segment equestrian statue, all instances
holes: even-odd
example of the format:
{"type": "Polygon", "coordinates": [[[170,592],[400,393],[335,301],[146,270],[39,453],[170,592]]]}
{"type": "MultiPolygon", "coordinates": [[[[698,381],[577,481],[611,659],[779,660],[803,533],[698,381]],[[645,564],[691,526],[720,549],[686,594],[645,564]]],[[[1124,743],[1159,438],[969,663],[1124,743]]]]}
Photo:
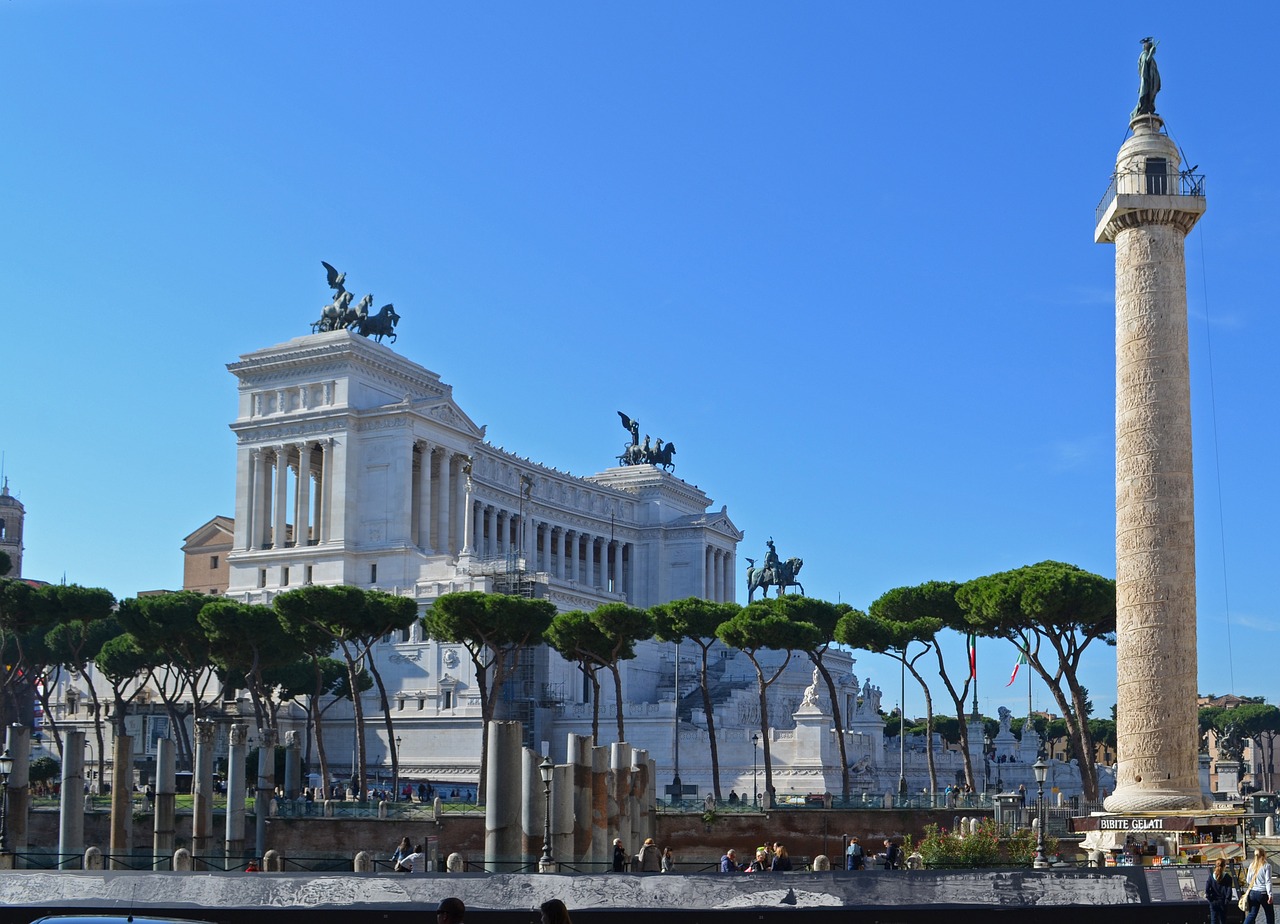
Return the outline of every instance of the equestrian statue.
{"type": "Polygon", "coordinates": [[[777,595],[781,596],[786,588],[793,586],[799,588],[799,594],[804,595],[804,588],[796,578],[803,565],[803,559],[794,556],[783,562],[779,559],[772,538],[767,541],[767,550],[762,567],[755,567],[755,558],[747,558],[750,567],[747,572],[748,594],[748,602],[751,603],[755,589],[761,589],[763,597],[767,598],[768,588],[772,586],[777,588],[777,595]]]}
{"type": "Polygon", "coordinates": [[[368,314],[374,300],[371,293],[364,296],[352,307],[353,293],[345,288],[346,275],[324,261],[320,261],[326,270],[328,286],[333,290],[333,301],[323,307],[320,319],[310,325],[313,333],[343,329],[350,329],[365,337],[373,336],[379,343],[385,335],[389,337],[393,344],[396,340],[395,327],[400,319],[392,304],[387,304],[375,315],[368,314]]]}
{"type": "Polygon", "coordinates": [[[630,444],[624,444],[623,453],[616,457],[622,466],[648,464],[661,467],[669,472],[674,470],[673,456],[677,453],[673,443],[666,443],[659,437],[655,443],[651,443],[650,437],[647,433],[642,444],[639,438],[639,421],[631,418],[622,411],[617,411],[623,426],[631,435],[630,444]]]}

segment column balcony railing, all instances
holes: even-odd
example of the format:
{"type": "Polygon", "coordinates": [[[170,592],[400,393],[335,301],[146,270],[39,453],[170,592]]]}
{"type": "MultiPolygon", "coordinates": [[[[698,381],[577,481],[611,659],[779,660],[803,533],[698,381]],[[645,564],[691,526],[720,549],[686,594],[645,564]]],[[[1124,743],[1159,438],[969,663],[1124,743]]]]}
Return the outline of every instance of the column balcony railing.
{"type": "Polygon", "coordinates": [[[1152,174],[1136,171],[1113,173],[1110,183],[1095,212],[1095,224],[1101,221],[1111,204],[1118,195],[1147,195],[1205,197],[1205,175],[1187,172],[1162,174],[1152,174]]]}

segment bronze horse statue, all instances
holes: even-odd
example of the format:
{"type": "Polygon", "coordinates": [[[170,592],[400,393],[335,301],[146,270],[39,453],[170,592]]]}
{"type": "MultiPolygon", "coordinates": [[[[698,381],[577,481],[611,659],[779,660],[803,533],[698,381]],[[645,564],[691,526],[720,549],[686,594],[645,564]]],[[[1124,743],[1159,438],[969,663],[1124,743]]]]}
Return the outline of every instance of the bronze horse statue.
{"type": "Polygon", "coordinates": [[[791,586],[798,587],[800,594],[804,595],[804,588],[796,578],[803,565],[803,560],[798,557],[792,557],[781,563],[778,569],[779,574],[774,574],[771,569],[754,567],[754,559],[748,558],[752,566],[748,568],[747,576],[748,582],[748,601],[751,602],[755,589],[761,589],[763,597],[767,598],[767,591],[770,586],[776,587],[778,596],[781,596],[785,588],[791,586]]]}
{"type": "Polygon", "coordinates": [[[393,304],[388,304],[383,306],[377,314],[361,316],[353,326],[356,332],[366,337],[372,336],[376,341],[381,342],[383,336],[389,336],[392,343],[396,341],[397,337],[394,329],[400,318],[394,309],[393,304]]]}

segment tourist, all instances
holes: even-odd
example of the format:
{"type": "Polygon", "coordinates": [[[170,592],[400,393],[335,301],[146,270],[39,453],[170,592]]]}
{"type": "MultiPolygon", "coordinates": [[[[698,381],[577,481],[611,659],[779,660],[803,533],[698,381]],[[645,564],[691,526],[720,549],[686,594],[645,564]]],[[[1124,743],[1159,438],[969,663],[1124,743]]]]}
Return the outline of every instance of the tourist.
{"type": "Polygon", "coordinates": [[[418,845],[413,847],[412,852],[399,860],[393,868],[395,871],[411,873],[426,871],[426,858],[422,846],[418,845]]]}
{"type": "Polygon", "coordinates": [[[257,859],[251,859],[245,867],[245,873],[255,873],[259,872],[259,865],[257,859]]]}
{"type": "Polygon", "coordinates": [[[665,873],[674,871],[674,859],[672,850],[669,846],[663,849],[661,860],[661,872],[665,873]]]}
{"type": "Polygon", "coordinates": [[[861,870],[865,868],[865,853],[856,836],[849,836],[846,851],[846,871],[861,870]]]}
{"type": "Polygon", "coordinates": [[[408,856],[412,853],[412,845],[410,839],[406,836],[401,840],[390,858],[390,862],[393,870],[395,869],[400,860],[408,856]]]}
{"type": "Polygon", "coordinates": [[[463,924],[465,913],[465,906],[462,900],[456,897],[448,897],[440,902],[437,911],[437,924],[463,924]]]}
{"type": "Polygon", "coordinates": [[[781,843],[774,843],[774,856],[770,868],[772,872],[787,872],[792,871],[793,867],[786,848],[781,843]]]}
{"type": "Polygon", "coordinates": [[[566,905],[559,899],[552,898],[542,903],[540,907],[541,913],[541,924],[572,924],[566,905]]]}
{"type": "Polygon", "coordinates": [[[887,870],[897,869],[901,867],[902,850],[889,839],[885,839],[883,843],[885,848],[884,855],[883,868],[887,870]]]}
{"type": "Polygon", "coordinates": [[[615,838],[613,845],[613,850],[612,871],[616,873],[625,871],[626,857],[626,851],[624,850],[621,838],[615,838]]]}
{"type": "Polygon", "coordinates": [[[739,804],[739,798],[735,791],[731,789],[728,799],[728,804],[733,805],[739,804]]]}
{"type": "Polygon", "coordinates": [[[767,849],[762,847],[757,849],[754,860],[748,866],[745,871],[746,873],[769,872],[771,867],[767,849]]]}
{"type": "Polygon", "coordinates": [[[646,838],[636,858],[637,872],[660,872],[660,853],[653,838],[646,838]]]}
{"type": "Polygon", "coordinates": [[[1227,904],[1231,897],[1233,884],[1233,879],[1226,871],[1226,860],[1220,857],[1215,863],[1213,870],[1206,882],[1205,891],[1205,897],[1209,905],[1210,915],[1210,924],[1226,924],[1227,904]]]}
{"type": "Polygon", "coordinates": [[[1257,847],[1252,861],[1244,877],[1244,884],[1247,888],[1245,924],[1254,924],[1260,908],[1264,911],[1267,924],[1275,924],[1274,908],[1272,904],[1272,878],[1270,865],[1265,850],[1257,847]]]}
{"type": "Polygon", "coordinates": [[[731,873],[740,871],[737,862],[737,855],[735,849],[729,848],[721,858],[720,869],[720,873],[731,873]]]}

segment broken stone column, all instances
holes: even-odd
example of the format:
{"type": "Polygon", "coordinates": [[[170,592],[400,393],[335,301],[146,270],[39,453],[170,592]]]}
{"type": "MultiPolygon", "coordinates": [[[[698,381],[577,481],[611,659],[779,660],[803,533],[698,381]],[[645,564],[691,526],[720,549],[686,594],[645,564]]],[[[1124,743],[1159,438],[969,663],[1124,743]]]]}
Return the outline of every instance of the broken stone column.
{"type": "Polygon", "coordinates": [[[206,859],[213,853],[213,803],[214,791],[213,768],[215,727],[212,721],[206,719],[195,722],[194,727],[195,749],[193,779],[193,830],[191,851],[195,868],[199,870],[207,869],[206,859]]]}
{"type": "Polygon", "coordinates": [[[301,792],[301,750],[297,730],[285,731],[285,773],[284,788],[286,800],[296,800],[301,792]]]}
{"type": "Polygon", "coordinates": [[[541,854],[544,829],[544,805],[545,799],[539,766],[542,758],[530,748],[522,748],[521,759],[521,851],[523,866],[530,868],[535,866],[541,854]]]}
{"type": "Polygon", "coordinates": [[[509,871],[511,865],[519,860],[521,853],[520,811],[521,795],[521,744],[523,728],[520,722],[491,722],[489,729],[488,760],[486,771],[485,815],[485,855],[486,869],[490,872],[509,871]]]}
{"type": "Polygon", "coordinates": [[[30,729],[19,723],[14,723],[8,728],[7,747],[14,762],[7,791],[8,804],[6,817],[8,841],[14,850],[24,850],[28,845],[28,818],[31,802],[29,776],[30,760],[30,729]]]}
{"type": "Polygon", "coordinates": [[[110,826],[110,855],[109,869],[127,869],[126,859],[132,852],[133,811],[132,796],[133,791],[132,736],[116,733],[113,744],[113,757],[110,826]]]}
{"type": "Polygon", "coordinates": [[[257,781],[255,804],[255,857],[261,859],[266,851],[266,839],[267,821],[271,802],[275,794],[275,752],[277,737],[276,729],[260,728],[258,732],[259,738],[257,781]]]}
{"type": "Polygon", "coordinates": [[[636,749],[632,754],[630,813],[632,821],[632,831],[636,843],[642,845],[646,838],[654,837],[655,833],[651,824],[652,819],[646,808],[650,787],[650,762],[647,749],[636,749]]]}
{"type": "Polygon", "coordinates": [[[574,858],[574,846],[577,827],[574,814],[576,795],[574,788],[575,765],[556,765],[553,772],[551,802],[551,828],[553,856],[557,862],[571,862],[574,858]]]}
{"type": "Polygon", "coordinates": [[[157,870],[168,870],[174,852],[176,821],[176,779],[174,742],[168,739],[160,739],[156,742],[157,748],[154,813],[153,856],[153,868],[157,870]]]}
{"type": "Polygon", "coordinates": [[[225,869],[237,868],[245,853],[246,775],[248,724],[235,723],[230,726],[227,780],[227,797],[224,848],[225,869]]]}
{"type": "Polygon", "coordinates": [[[624,742],[614,742],[611,747],[610,769],[612,776],[612,786],[610,802],[610,811],[611,821],[610,828],[611,838],[621,838],[626,855],[631,858],[637,851],[637,846],[634,842],[632,828],[631,801],[631,746],[624,742]]]}
{"type": "Polygon", "coordinates": [[[612,855],[612,841],[609,824],[609,773],[608,766],[610,751],[609,747],[598,747],[592,746],[591,751],[592,766],[591,773],[591,786],[592,790],[591,813],[592,834],[590,848],[590,861],[593,871],[603,871],[609,869],[612,855]]]}
{"type": "Polygon", "coordinates": [[[566,859],[571,858],[576,863],[581,864],[590,861],[593,828],[592,821],[592,740],[586,736],[568,734],[567,739],[567,759],[570,770],[570,785],[566,798],[558,799],[557,806],[563,805],[572,819],[572,842],[567,850],[557,852],[556,856],[566,859]]]}
{"type": "Polygon", "coordinates": [[[62,769],[60,798],[59,841],[59,869],[80,869],[84,846],[84,757],[85,737],[83,731],[68,729],[63,735],[62,769]]]}

